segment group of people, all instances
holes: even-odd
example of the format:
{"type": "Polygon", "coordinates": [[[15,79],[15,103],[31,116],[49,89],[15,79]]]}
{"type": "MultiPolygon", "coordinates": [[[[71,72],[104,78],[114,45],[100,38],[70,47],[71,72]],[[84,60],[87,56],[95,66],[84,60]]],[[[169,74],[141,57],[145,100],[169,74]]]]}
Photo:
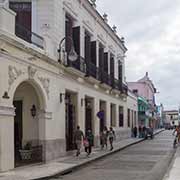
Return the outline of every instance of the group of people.
{"type": "Polygon", "coordinates": [[[102,150],[105,146],[107,150],[108,144],[108,140],[109,138],[110,147],[111,152],[113,149],[113,141],[115,140],[116,136],[115,137],[115,132],[111,126],[109,130],[108,130],[106,126],[105,126],[103,130],[100,134],[101,148],[102,150]]]}
{"type": "MultiPolygon", "coordinates": [[[[83,132],[80,128],[80,126],[77,126],[77,128],[74,134],[74,140],[76,145],[77,153],[76,151],[76,156],[79,156],[81,151],[82,145],[83,143],[85,150],[85,151],[87,154],[88,157],[90,155],[92,151],[92,147],[94,143],[94,136],[91,130],[89,130],[85,133],[87,134],[85,136],[83,132]]],[[[107,150],[108,144],[108,140],[109,138],[110,147],[111,152],[113,149],[113,142],[116,136],[115,137],[115,132],[111,126],[108,131],[107,127],[104,127],[103,131],[100,134],[100,138],[101,148],[102,150],[105,146],[107,150]]]]}

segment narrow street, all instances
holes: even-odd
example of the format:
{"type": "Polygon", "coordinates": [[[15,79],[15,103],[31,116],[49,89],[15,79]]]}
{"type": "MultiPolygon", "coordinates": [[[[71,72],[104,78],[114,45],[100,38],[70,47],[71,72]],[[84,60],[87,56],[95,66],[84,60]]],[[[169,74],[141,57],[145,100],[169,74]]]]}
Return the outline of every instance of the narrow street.
{"type": "Polygon", "coordinates": [[[69,174],[55,178],[53,179],[76,180],[132,180],[130,179],[137,180],[161,180],[166,171],[173,154],[175,150],[173,150],[172,145],[173,140],[172,131],[164,131],[158,135],[152,140],[147,140],[143,142],[132,146],[112,155],[107,157],[103,159],[92,163],[87,166],[69,174]]]}

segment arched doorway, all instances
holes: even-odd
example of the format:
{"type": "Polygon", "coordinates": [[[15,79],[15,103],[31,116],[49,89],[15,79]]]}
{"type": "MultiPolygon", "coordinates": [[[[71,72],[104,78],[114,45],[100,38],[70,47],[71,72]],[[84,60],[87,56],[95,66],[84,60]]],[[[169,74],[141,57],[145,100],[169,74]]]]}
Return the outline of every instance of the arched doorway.
{"type": "Polygon", "coordinates": [[[40,131],[38,115],[40,111],[43,107],[43,101],[42,97],[43,97],[35,83],[30,81],[25,81],[20,84],[16,89],[15,94],[14,92],[13,104],[15,108],[14,127],[14,141],[15,163],[15,167],[37,162],[42,161],[42,148],[39,139],[39,129],[40,131]],[[21,152],[19,151],[23,149],[30,149],[31,155],[32,156],[28,159],[24,159],[21,152]]]}

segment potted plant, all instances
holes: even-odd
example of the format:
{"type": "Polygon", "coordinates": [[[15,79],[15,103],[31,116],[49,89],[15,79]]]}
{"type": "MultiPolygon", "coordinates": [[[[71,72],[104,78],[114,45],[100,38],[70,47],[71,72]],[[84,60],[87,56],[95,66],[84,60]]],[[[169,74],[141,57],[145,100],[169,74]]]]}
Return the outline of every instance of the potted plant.
{"type": "Polygon", "coordinates": [[[24,145],[22,149],[19,150],[20,154],[22,160],[31,160],[32,156],[32,142],[28,141],[30,142],[28,142],[24,145]]]}

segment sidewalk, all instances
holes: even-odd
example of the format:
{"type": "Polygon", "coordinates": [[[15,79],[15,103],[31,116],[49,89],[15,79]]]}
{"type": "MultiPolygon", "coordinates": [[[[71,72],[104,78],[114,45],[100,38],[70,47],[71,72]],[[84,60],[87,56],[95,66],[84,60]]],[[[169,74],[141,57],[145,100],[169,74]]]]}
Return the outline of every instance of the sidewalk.
{"type": "MultiPolygon", "coordinates": [[[[86,157],[86,153],[82,153],[78,158],[74,155],[63,157],[50,162],[45,164],[38,164],[30,166],[25,167],[17,168],[11,171],[0,173],[0,180],[27,180],[48,179],[56,175],[61,175],[71,171],[77,168],[95,160],[102,158],[111,154],[115,152],[117,152],[127,147],[140,142],[144,140],[145,139],[132,138],[131,138],[116,142],[114,144],[114,150],[112,151],[107,150],[93,149],[93,152],[89,158],[86,157]]],[[[153,134],[157,134],[163,131],[164,130],[158,130],[153,134]]]]}
{"type": "Polygon", "coordinates": [[[165,176],[163,180],[180,180],[180,147],[178,147],[175,154],[173,164],[172,162],[171,168],[167,174],[165,176]]]}

